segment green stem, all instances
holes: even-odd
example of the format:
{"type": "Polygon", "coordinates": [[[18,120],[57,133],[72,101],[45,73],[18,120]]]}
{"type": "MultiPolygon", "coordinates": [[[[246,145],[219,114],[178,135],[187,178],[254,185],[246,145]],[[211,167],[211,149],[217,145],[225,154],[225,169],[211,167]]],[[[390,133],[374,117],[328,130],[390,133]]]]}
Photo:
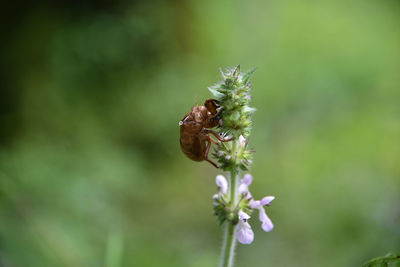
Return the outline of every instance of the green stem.
{"type": "Polygon", "coordinates": [[[236,241],[235,235],[234,234],[235,230],[235,226],[230,223],[226,225],[223,250],[222,252],[222,256],[221,267],[232,267],[233,265],[234,256],[234,252],[236,241]]]}
{"type": "MultiPolygon", "coordinates": [[[[234,256],[234,252],[236,244],[235,230],[236,226],[231,223],[227,223],[225,233],[223,244],[221,262],[221,267],[231,267],[233,266],[234,256]]],[[[236,207],[237,203],[236,202],[236,183],[237,185],[236,177],[237,179],[236,170],[235,172],[234,170],[230,172],[230,194],[231,206],[232,210],[236,207]]]]}

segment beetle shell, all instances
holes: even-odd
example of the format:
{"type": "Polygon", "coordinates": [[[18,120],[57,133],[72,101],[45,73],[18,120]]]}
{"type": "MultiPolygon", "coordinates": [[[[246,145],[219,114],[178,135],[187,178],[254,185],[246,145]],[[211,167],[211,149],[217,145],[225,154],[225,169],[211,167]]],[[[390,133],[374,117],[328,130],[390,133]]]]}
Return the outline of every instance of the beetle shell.
{"type": "Polygon", "coordinates": [[[216,164],[208,158],[208,153],[212,143],[219,144],[218,142],[211,138],[210,133],[221,142],[225,142],[233,140],[233,138],[224,139],[216,132],[210,129],[219,125],[222,109],[218,105],[218,101],[214,99],[209,99],[205,101],[204,106],[194,106],[189,113],[187,113],[179,123],[180,127],[180,143],[181,149],[185,154],[186,156],[195,161],[201,161],[205,160],[212,164],[214,167],[219,168],[216,164]]]}
{"type": "Polygon", "coordinates": [[[180,145],[182,150],[186,156],[195,161],[203,161],[207,157],[206,153],[208,144],[206,143],[209,138],[208,134],[202,133],[204,127],[206,123],[207,119],[211,114],[205,106],[195,106],[184,117],[180,122],[180,145]]]}

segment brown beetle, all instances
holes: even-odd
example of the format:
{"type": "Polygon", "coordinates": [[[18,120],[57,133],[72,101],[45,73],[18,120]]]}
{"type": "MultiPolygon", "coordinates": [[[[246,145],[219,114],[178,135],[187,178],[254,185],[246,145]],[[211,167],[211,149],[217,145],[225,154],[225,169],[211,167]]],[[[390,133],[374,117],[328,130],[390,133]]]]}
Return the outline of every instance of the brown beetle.
{"type": "Polygon", "coordinates": [[[207,157],[211,146],[211,142],[218,144],[218,142],[211,138],[210,134],[214,135],[220,142],[225,142],[233,140],[233,138],[228,139],[224,139],[216,132],[210,129],[219,125],[220,117],[222,110],[217,111],[218,105],[218,101],[214,99],[209,99],[205,101],[204,106],[194,106],[189,113],[186,114],[179,123],[180,127],[180,145],[182,150],[186,156],[195,161],[201,161],[205,160],[209,162],[218,169],[218,166],[207,157]]]}

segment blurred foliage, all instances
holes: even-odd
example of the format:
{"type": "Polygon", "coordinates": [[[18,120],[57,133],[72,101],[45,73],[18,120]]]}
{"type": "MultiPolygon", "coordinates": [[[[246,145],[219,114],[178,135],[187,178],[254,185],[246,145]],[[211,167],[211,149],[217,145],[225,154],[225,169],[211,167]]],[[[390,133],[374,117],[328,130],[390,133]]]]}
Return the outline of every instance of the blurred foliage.
{"type": "Polygon", "coordinates": [[[258,67],[253,79],[253,106],[257,108],[250,144],[255,149],[252,191],[257,199],[267,193],[277,197],[268,213],[276,227],[270,234],[261,234],[254,220],[255,242],[250,246],[237,246],[237,266],[358,266],[375,255],[383,255],[390,251],[400,251],[400,104],[400,26],[400,2],[363,0],[347,1],[210,1],[177,0],[173,1],[25,1],[13,1],[4,4],[1,10],[0,125],[0,266],[217,266],[222,232],[212,214],[211,198],[216,189],[214,178],[219,172],[209,164],[190,161],[180,152],[178,122],[197,100],[201,103],[211,95],[206,88],[219,80],[218,68],[240,64],[245,69],[258,67]]]}
{"type": "Polygon", "coordinates": [[[399,256],[396,254],[390,254],[390,253],[382,257],[378,257],[371,260],[364,264],[363,263],[363,267],[399,267],[400,265],[400,256],[399,256]]]}

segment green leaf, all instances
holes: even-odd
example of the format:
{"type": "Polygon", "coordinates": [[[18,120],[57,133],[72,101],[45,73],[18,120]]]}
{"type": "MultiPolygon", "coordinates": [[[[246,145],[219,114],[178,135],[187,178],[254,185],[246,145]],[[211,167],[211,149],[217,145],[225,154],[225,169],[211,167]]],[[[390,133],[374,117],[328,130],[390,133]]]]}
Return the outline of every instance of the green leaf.
{"type": "Polygon", "coordinates": [[[247,113],[254,113],[256,110],[257,109],[247,106],[246,105],[243,109],[244,112],[247,113]]]}
{"type": "Polygon", "coordinates": [[[227,79],[226,78],[225,74],[221,68],[219,68],[219,71],[223,79],[227,79]]]}
{"type": "Polygon", "coordinates": [[[233,77],[236,78],[237,78],[240,72],[240,65],[237,65],[235,69],[234,68],[233,77]]]}
{"type": "Polygon", "coordinates": [[[224,94],[220,92],[216,89],[214,88],[216,87],[208,87],[208,90],[217,98],[221,98],[225,95],[224,94]]]}
{"type": "Polygon", "coordinates": [[[248,84],[247,83],[249,79],[255,71],[257,69],[255,68],[256,67],[252,68],[244,73],[242,77],[242,80],[244,84],[248,84]]]}

